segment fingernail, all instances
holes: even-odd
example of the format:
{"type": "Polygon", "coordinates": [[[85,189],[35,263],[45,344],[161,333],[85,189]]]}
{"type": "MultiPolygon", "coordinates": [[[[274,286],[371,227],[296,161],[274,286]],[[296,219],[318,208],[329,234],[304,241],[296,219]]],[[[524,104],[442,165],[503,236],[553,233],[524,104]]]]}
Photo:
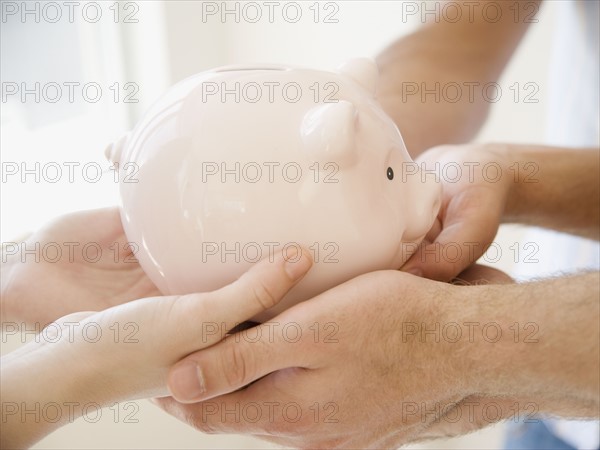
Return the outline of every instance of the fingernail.
{"type": "Polygon", "coordinates": [[[172,394],[177,400],[184,401],[197,401],[201,400],[203,395],[206,391],[202,370],[198,364],[189,362],[182,364],[175,368],[172,373],[170,386],[172,394]]]}
{"type": "Polygon", "coordinates": [[[284,256],[285,262],[285,269],[289,277],[294,281],[298,279],[302,276],[308,271],[312,264],[312,260],[305,251],[299,250],[295,248],[290,248],[284,256]]]}

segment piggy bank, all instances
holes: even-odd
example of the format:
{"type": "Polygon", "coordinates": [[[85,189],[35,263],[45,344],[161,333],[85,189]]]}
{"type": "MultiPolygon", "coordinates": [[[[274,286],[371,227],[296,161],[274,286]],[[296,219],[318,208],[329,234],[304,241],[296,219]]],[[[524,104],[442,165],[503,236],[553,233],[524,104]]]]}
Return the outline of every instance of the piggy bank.
{"type": "Polygon", "coordinates": [[[420,176],[406,149],[397,127],[375,100],[378,69],[372,60],[360,59],[348,61],[335,72],[280,66],[240,66],[219,68],[192,76],[175,85],[150,109],[131,132],[106,150],[110,160],[120,163],[121,216],[127,239],[132,242],[141,266],[160,291],[167,295],[211,291],[234,281],[253,264],[280,251],[297,257],[298,251],[309,251],[315,264],[306,277],[292,289],[278,305],[253,319],[263,322],[296,303],[312,297],[359,274],[382,269],[398,269],[409,258],[432,225],[439,209],[441,189],[437,182],[420,176]]]}

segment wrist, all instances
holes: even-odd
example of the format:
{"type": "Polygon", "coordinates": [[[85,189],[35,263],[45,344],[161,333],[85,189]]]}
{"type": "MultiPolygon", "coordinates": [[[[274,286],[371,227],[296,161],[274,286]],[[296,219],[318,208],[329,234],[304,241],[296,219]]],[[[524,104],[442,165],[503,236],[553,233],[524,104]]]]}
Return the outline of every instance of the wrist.
{"type": "Polygon", "coordinates": [[[10,353],[2,358],[2,383],[1,390],[3,413],[3,423],[2,448],[20,448],[29,447],[53,431],[81,416],[83,407],[77,396],[76,383],[83,389],[86,384],[80,380],[77,360],[68,361],[62,358],[64,347],[59,343],[41,342],[37,341],[29,343],[10,353]]]}
{"type": "Polygon", "coordinates": [[[600,223],[600,190],[597,185],[600,172],[600,162],[597,148],[583,148],[575,149],[528,145],[508,146],[511,162],[509,175],[514,179],[509,193],[503,221],[540,226],[593,239],[599,240],[598,227],[600,223]]]}
{"type": "Polygon", "coordinates": [[[524,298],[519,298],[514,285],[494,285],[452,286],[451,293],[444,301],[447,306],[444,322],[449,330],[445,336],[447,340],[456,341],[445,353],[445,358],[451,361],[461,361],[457,367],[457,375],[462,382],[462,391],[467,395],[509,398],[515,401],[531,396],[532,392],[529,381],[535,378],[528,371],[530,367],[531,352],[535,352],[535,345],[538,339],[537,328],[540,321],[533,310],[518,312],[524,298]]]}
{"type": "Polygon", "coordinates": [[[470,305],[465,305],[466,319],[477,324],[472,352],[473,358],[477,363],[469,367],[471,384],[479,393],[489,396],[499,396],[522,401],[535,400],[538,405],[545,405],[545,409],[559,411],[567,400],[589,405],[598,395],[598,345],[599,333],[597,320],[598,314],[598,273],[525,284],[475,286],[467,288],[470,292],[470,305]]]}
{"type": "Polygon", "coordinates": [[[460,391],[465,397],[489,392],[490,388],[482,383],[488,375],[482,359],[488,357],[481,347],[482,331],[481,316],[479,312],[479,302],[475,286],[464,286],[448,285],[448,294],[442,300],[440,309],[442,313],[440,326],[442,339],[447,345],[443,348],[440,356],[444,364],[454,368],[456,378],[460,385],[460,391]]]}
{"type": "Polygon", "coordinates": [[[530,203],[527,198],[527,192],[526,188],[528,184],[533,182],[537,183],[536,175],[539,168],[539,163],[534,160],[533,155],[528,155],[525,147],[517,145],[506,145],[505,148],[508,163],[506,167],[506,172],[509,182],[504,214],[503,219],[503,223],[523,223],[524,219],[524,214],[530,209],[530,203]]]}
{"type": "Polygon", "coordinates": [[[536,338],[525,337],[523,328],[529,325],[529,320],[524,323],[514,313],[518,308],[518,299],[514,297],[515,293],[507,293],[514,286],[502,285],[468,286],[469,295],[466,300],[464,322],[469,329],[468,345],[472,364],[468,367],[470,384],[476,393],[492,397],[503,397],[519,400],[523,385],[527,381],[521,379],[521,372],[526,358],[526,345],[534,342],[536,338]]]}
{"type": "Polygon", "coordinates": [[[432,284],[435,290],[425,295],[420,305],[420,316],[422,320],[418,325],[419,337],[419,342],[427,344],[424,353],[432,366],[431,371],[436,378],[449,380],[445,385],[446,393],[452,393],[457,398],[464,398],[482,391],[479,382],[481,376],[481,366],[473,335],[472,312],[474,301],[472,288],[439,282],[427,282],[432,284]]]}
{"type": "Polygon", "coordinates": [[[518,169],[519,159],[519,146],[517,145],[502,143],[488,143],[482,144],[482,148],[478,150],[483,154],[488,154],[482,161],[482,170],[483,180],[488,183],[500,187],[502,195],[495,200],[499,202],[501,215],[500,218],[501,222],[510,222],[515,210],[515,205],[518,205],[520,192],[518,187],[520,182],[519,178],[521,173],[518,169]]]}

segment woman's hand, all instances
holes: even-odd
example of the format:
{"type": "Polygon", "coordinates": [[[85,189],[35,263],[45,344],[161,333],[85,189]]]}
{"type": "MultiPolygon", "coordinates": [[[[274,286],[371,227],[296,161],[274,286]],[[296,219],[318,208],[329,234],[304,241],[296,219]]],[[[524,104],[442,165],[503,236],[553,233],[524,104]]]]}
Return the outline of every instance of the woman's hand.
{"type": "Polygon", "coordinates": [[[236,325],[275,305],[306,272],[311,265],[309,251],[303,251],[299,256],[287,254],[288,260],[279,255],[259,263],[234,283],[214,292],[179,296],[145,298],[114,307],[98,313],[84,312],[69,315],[47,326],[35,340],[2,359],[2,386],[3,420],[2,447],[30,446],[49,432],[82,414],[81,406],[96,402],[100,407],[122,400],[167,395],[167,375],[170,367],[183,357],[217,343],[236,325]],[[21,422],[21,409],[42,408],[50,403],[61,408],[61,420],[54,423],[33,420],[21,422]],[[4,405],[12,405],[11,413],[6,415],[4,405]]]}
{"type": "Polygon", "coordinates": [[[118,209],[114,207],[73,213],[59,218],[32,235],[23,243],[3,243],[2,285],[0,303],[2,310],[2,321],[20,321],[39,324],[40,328],[64,315],[78,311],[99,310],[140,298],[160,295],[158,290],[144,273],[134,255],[137,243],[128,243],[121,224],[118,209]]]}

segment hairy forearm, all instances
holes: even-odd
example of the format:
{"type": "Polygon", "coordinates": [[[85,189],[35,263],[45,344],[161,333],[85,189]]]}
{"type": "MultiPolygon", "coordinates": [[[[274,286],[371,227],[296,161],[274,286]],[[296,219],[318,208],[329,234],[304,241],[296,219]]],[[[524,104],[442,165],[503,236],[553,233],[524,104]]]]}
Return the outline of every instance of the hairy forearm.
{"type": "Polygon", "coordinates": [[[599,354],[600,328],[598,320],[600,313],[600,276],[598,272],[523,284],[496,286],[480,286],[472,288],[471,303],[462,305],[468,311],[468,319],[482,323],[496,323],[503,332],[500,339],[480,339],[474,343],[471,369],[477,374],[474,379],[479,391],[487,395],[516,399],[521,402],[534,402],[539,412],[566,417],[600,418],[600,358],[599,354]]]}
{"type": "Polygon", "coordinates": [[[514,177],[508,196],[505,214],[503,220],[507,222],[520,223],[541,226],[598,240],[600,236],[600,149],[567,149],[537,146],[509,146],[510,162],[507,175],[514,177]]]}
{"type": "MultiPolygon", "coordinates": [[[[465,7],[459,22],[451,22],[441,17],[425,25],[415,32],[395,42],[378,56],[377,60],[380,70],[380,82],[377,96],[383,107],[400,128],[409,151],[413,157],[435,145],[466,142],[474,136],[485,121],[490,104],[481,93],[482,86],[489,82],[496,82],[528,27],[524,20],[515,20],[514,2],[495,2],[502,9],[500,21],[491,24],[480,11],[470,14],[465,7]],[[455,83],[459,85],[461,94],[458,101],[454,101],[454,89],[452,101],[426,94],[425,90],[441,92],[444,87],[455,83]]],[[[484,4],[479,3],[477,8],[483,8],[484,4]]],[[[538,2],[532,4],[537,8],[538,2]]]]}

